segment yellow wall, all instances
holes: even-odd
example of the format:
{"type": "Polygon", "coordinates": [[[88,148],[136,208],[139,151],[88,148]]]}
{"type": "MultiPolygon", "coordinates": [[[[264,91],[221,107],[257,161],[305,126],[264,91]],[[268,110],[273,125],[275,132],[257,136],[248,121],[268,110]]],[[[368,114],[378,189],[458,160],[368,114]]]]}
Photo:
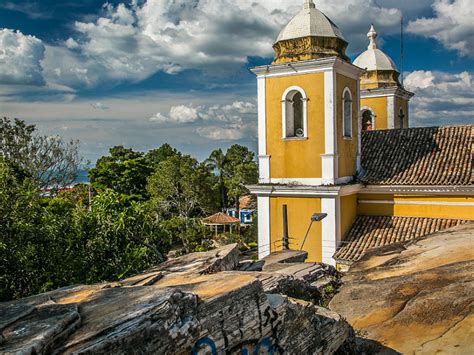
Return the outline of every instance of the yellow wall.
{"type": "Polygon", "coordinates": [[[337,111],[336,109],[337,135],[339,160],[338,177],[354,176],[356,170],[356,165],[357,151],[358,137],[357,86],[357,81],[337,73],[336,80],[336,85],[337,111]],[[343,138],[343,92],[346,87],[351,91],[353,101],[352,108],[352,139],[343,138]]]}
{"type": "Polygon", "coordinates": [[[357,216],[358,208],[357,209],[358,194],[346,196],[341,197],[340,201],[341,223],[341,231],[342,241],[345,237],[350,230],[357,216]]]}
{"type": "MultiPolygon", "coordinates": [[[[290,250],[299,250],[310,223],[312,214],[321,212],[321,200],[318,198],[294,198],[270,197],[270,222],[271,252],[281,250],[282,246],[283,228],[283,205],[286,203],[288,212],[288,225],[290,241],[290,250]]],[[[321,223],[313,223],[312,227],[305,244],[304,250],[308,251],[308,262],[322,262],[322,228],[321,223]]]]}
{"type": "Polygon", "coordinates": [[[405,115],[404,122],[404,128],[408,128],[409,126],[409,118],[408,105],[408,101],[404,99],[397,97],[396,96],[395,105],[395,128],[400,128],[398,115],[399,117],[399,111],[402,107],[405,115]]]}
{"type": "Polygon", "coordinates": [[[400,216],[407,217],[422,217],[437,218],[460,219],[474,220],[474,206],[450,206],[425,204],[415,205],[396,204],[396,202],[401,202],[405,201],[414,202],[451,202],[474,203],[474,197],[458,196],[445,196],[423,195],[389,195],[359,194],[359,200],[372,200],[395,201],[395,205],[391,204],[376,204],[358,203],[358,211],[360,215],[400,216]]]}
{"type": "Polygon", "coordinates": [[[271,156],[270,163],[270,178],[322,178],[322,170],[321,155],[325,150],[324,133],[324,73],[319,73],[266,79],[266,89],[267,125],[266,129],[267,137],[267,154],[271,156]],[[308,98],[307,106],[308,110],[308,140],[282,140],[282,96],[286,89],[292,86],[299,86],[304,90],[308,98]]]}
{"type": "Polygon", "coordinates": [[[361,109],[364,107],[370,107],[375,115],[375,128],[373,129],[380,130],[387,129],[388,127],[387,99],[386,97],[379,97],[375,98],[369,98],[361,99],[361,109]]]}

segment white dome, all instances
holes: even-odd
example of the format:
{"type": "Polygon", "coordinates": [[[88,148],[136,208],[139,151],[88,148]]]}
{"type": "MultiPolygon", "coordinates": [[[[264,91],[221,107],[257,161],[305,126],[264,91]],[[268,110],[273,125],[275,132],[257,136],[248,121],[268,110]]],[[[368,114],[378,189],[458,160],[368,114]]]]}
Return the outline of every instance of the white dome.
{"type": "Polygon", "coordinates": [[[321,12],[315,8],[315,6],[312,0],[305,0],[304,9],[299,12],[285,27],[280,33],[276,42],[310,36],[321,37],[336,37],[345,40],[339,28],[328,18],[321,12]]]}
{"type": "Polygon", "coordinates": [[[372,24],[372,26],[367,36],[369,37],[370,43],[367,50],[360,55],[355,60],[353,64],[361,68],[371,71],[381,70],[388,71],[398,71],[396,65],[390,57],[379,49],[378,50],[376,41],[377,33],[372,24]]]}

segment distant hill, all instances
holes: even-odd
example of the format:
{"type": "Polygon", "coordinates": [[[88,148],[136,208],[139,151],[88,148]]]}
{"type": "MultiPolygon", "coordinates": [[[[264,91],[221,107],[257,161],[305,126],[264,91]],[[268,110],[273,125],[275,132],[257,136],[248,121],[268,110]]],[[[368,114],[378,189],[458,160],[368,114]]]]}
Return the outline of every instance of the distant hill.
{"type": "Polygon", "coordinates": [[[75,183],[88,183],[89,181],[88,173],[89,169],[82,169],[78,171],[78,175],[75,181],[75,183]]]}

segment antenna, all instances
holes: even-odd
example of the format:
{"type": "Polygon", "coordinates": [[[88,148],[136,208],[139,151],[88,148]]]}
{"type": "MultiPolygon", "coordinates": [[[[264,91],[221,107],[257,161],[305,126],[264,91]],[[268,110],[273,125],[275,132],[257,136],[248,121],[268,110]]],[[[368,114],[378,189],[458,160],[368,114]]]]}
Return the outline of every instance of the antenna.
{"type": "Polygon", "coordinates": [[[404,19],[403,14],[402,12],[401,21],[401,36],[400,45],[401,43],[400,50],[401,50],[400,55],[400,66],[401,82],[402,88],[404,85],[404,67],[403,69],[404,63],[404,19]]]}

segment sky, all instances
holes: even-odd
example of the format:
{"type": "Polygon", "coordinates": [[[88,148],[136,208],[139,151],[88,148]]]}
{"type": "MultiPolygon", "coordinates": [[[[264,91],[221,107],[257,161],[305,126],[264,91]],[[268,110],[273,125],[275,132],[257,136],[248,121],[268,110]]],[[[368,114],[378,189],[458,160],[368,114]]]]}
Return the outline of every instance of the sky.
{"type": "MultiPolygon", "coordinates": [[[[113,0],[0,0],[0,115],[22,119],[36,126],[43,135],[59,135],[66,139],[80,139],[82,156],[93,163],[113,146],[120,145],[146,151],[167,143],[201,160],[206,158],[212,150],[238,143],[248,146],[255,151],[257,146],[256,80],[249,67],[271,63],[274,54],[272,45],[284,25],[302,8],[303,0],[113,0]]],[[[349,44],[348,53],[352,60],[368,46],[367,34],[370,24],[374,24],[379,34],[379,47],[400,64],[400,25],[402,14],[404,18],[405,43],[404,75],[406,87],[416,93],[411,106],[411,126],[474,123],[474,96],[473,91],[474,55],[474,3],[470,0],[315,0],[316,6],[338,25],[349,44]]]]}

